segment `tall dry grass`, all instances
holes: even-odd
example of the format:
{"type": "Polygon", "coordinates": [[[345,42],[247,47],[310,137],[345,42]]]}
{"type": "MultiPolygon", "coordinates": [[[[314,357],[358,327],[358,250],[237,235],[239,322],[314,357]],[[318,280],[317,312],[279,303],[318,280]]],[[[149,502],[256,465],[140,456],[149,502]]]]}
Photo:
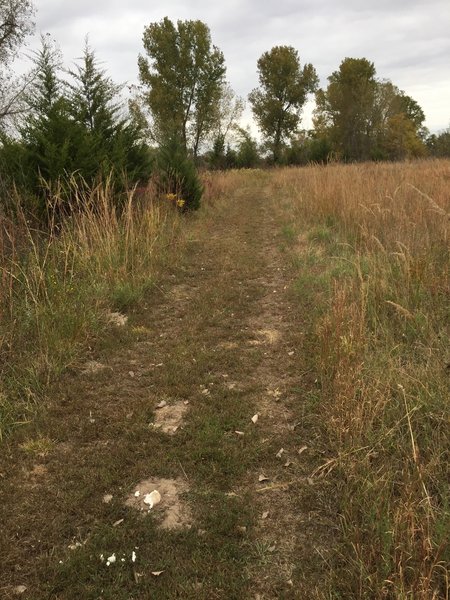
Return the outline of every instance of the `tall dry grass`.
{"type": "Polygon", "coordinates": [[[89,341],[107,327],[107,311],[122,311],[141,298],[154,283],[160,269],[176,258],[180,227],[176,212],[153,201],[150,195],[136,200],[133,191],[128,193],[120,210],[108,181],[96,187],[82,190],[73,182],[71,193],[76,210],[60,224],[56,223],[57,208],[61,200],[58,189],[53,192],[49,231],[38,231],[28,222],[17,201],[19,217],[13,222],[3,217],[0,223],[0,261],[2,285],[0,291],[0,437],[12,426],[31,417],[48,383],[76,359],[89,341]]]}
{"type": "Polygon", "coordinates": [[[339,515],[340,548],[324,598],[381,598],[427,600],[449,597],[450,529],[449,461],[450,457],[449,398],[449,261],[450,161],[432,161],[401,164],[373,164],[285,169],[272,174],[272,192],[284,206],[285,219],[292,222],[307,244],[298,254],[298,293],[308,294],[308,286],[320,280],[323,290],[317,311],[311,302],[313,325],[309,336],[313,367],[320,373],[321,392],[317,400],[323,418],[324,436],[331,451],[329,458],[317,473],[334,481],[339,515]]]}

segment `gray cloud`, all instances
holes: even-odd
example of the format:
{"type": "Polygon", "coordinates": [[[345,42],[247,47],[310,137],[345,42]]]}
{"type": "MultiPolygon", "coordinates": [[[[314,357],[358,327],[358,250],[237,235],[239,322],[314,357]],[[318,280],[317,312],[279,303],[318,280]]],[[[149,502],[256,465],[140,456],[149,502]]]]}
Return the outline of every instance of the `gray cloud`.
{"type": "MultiPolygon", "coordinates": [[[[212,3],[205,0],[167,0],[162,8],[145,0],[96,0],[80,0],[75,3],[62,3],[58,0],[36,0],[38,30],[50,33],[60,44],[68,64],[80,55],[85,34],[89,32],[91,42],[113,78],[119,81],[135,81],[137,77],[137,56],[142,50],[141,40],[144,26],[167,15],[172,19],[201,19],[210,26],[213,40],[224,52],[228,68],[228,77],[237,94],[244,96],[257,84],[256,61],[262,53],[275,45],[288,44],[298,48],[302,61],[314,63],[323,84],[345,57],[366,57],[374,62],[379,77],[389,79],[416,99],[424,108],[430,129],[446,128],[450,120],[450,73],[448,67],[450,55],[450,3],[446,0],[280,0],[230,0],[224,4],[212,3]]],[[[39,42],[35,37],[30,46],[37,47],[39,42]]]]}

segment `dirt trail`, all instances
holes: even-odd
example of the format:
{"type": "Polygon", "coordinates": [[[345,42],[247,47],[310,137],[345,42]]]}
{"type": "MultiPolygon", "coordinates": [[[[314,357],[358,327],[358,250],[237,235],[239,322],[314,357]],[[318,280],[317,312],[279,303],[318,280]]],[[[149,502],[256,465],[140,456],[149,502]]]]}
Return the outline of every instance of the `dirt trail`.
{"type": "Polygon", "coordinates": [[[314,424],[305,412],[305,396],[314,383],[314,374],[305,372],[303,334],[305,307],[293,304],[290,294],[290,269],[280,248],[283,214],[264,189],[265,175],[255,175],[246,188],[191,225],[192,235],[182,266],[169,273],[140,310],[132,313],[126,325],[115,327],[111,340],[60,381],[50,392],[46,408],[37,422],[21,429],[6,445],[0,464],[1,488],[0,597],[59,598],[261,598],[313,598],[318,589],[326,553],[328,524],[315,511],[315,496],[323,491],[311,475],[321,461],[314,424]],[[159,485],[162,501],[149,511],[142,498],[159,485]],[[114,552],[117,562],[104,563],[114,552]]]}

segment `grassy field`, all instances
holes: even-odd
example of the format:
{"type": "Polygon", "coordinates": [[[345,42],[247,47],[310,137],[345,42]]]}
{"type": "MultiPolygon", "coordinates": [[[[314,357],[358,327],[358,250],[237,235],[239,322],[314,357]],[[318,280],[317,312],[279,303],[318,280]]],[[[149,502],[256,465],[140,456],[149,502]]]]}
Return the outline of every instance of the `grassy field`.
{"type": "Polygon", "coordinates": [[[0,594],[12,599],[22,584],[35,599],[224,598],[271,598],[449,600],[449,465],[449,204],[450,162],[425,161],[412,163],[314,166],[304,168],[204,174],[205,198],[200,213],[186,219],[148,200],[137,206],[130,197],[123,215],[116,216],[107,186],[79,200],[89,208],[49,238],[26,224],[3,223],[0,345],[2,442],[0,492],[2,541],[0,545],[0,594]],[[127,496],[148,477],[177,486],[180,500],[176,528],[162,526],[166,505],[144,520],[124,505],[127,496]],[[99,557],[121,551],[124,563],[106,567],[99,557]],[[111,311],[128,316],[127,324],[111,323],[111,311]]]}
{"type": "Polygon", "coordinates": [[[271,179],[272,192],[284,206],[286,243],[299,274],[294,285],[294,294],[311,298],[310,357],[313,368],[320,374],[320,390],[311,399],[312,410],[320,412],[329,458],[321,467],[321,473],[335,482],[339,506],[340,545],[337,565],[332,569],[331,586],[343,598],[448,598],[449,572],[449,414],[449,256],[450,164],[445,161],[401,164],[321,167],[279,171],[271,179]]]}

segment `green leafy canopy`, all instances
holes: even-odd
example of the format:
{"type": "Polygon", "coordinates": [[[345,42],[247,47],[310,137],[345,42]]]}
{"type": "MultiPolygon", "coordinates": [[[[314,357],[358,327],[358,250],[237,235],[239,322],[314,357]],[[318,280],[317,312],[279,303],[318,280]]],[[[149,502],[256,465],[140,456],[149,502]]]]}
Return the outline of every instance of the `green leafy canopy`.
{"type": "Polygon", "coordinates": [[[301,111],[306,101],[308,94],[314,92],[318,83],[318,77],[314,68],[310,63],[301,67],[298,53],[292,46],[276,46],[261,56],[257,62],[260,86],[249,94],[249,98],[254,116],[273,154],[274,163],[279,161],[283,142],[287,139],[297,130],[300,120],[301,111]]]}
{"type": "Polygon", "coordinates": [[[198,20],[178,21],[176,25],[167,17],[158,23],[153,23],[146,27],[143,36],[143,44],[147,56],[140,56],[138,61],[140,80],[144,90],[144,100],[151,112],[154,123],[155,136],[160,142],[174,135],[181,139],[184,146],[196,156],[202,142],[212,129],[217,119],[217,107],[225,85],[225,62],[222,52],[212,44],[210,32],[206,24],[198,20]]]}

